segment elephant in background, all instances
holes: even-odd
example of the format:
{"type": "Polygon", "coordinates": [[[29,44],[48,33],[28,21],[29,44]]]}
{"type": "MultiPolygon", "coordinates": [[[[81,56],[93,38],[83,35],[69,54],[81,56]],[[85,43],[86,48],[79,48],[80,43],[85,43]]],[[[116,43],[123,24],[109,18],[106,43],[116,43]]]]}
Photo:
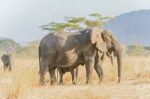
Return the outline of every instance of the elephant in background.
{"type": "Polygon", "coordinates": [[[6,71],[8,69],[10,72],[12,69],[12,54],[3,54],[1,58],[2,61],[4,66],[4,71],[6,71]]]}
{"type": "Polygon", "coordinates": [[[118,82],[120,82],[121,72],[121,59],[121,54],[119,49],[117,45],[118,43],[115,39],[111,39],[107,34],[110,34],[97,27],[92,27],[94,28],[88,28],[82,31],[80,31],[76,33],[67,33],[62,32],[62,31],[56,34],[49,34],[44,37],[41,41],[39,47],[39,62],[40,84],[44,85],[43,84],[45,83],[45,79],[44,74],[45,76],[46,71],[50,71],[49,72],[51,79],[51,84],[53,84],[56,82],[55,69],[61,67],[74,68],[83,63],[79,60],[84,60],[85,65],[86,69],[86,84],[91,83],[92,80],[91,79],[93,69],[94,67],[99,77],[99,83],[102,79],[102,73],[101,62],[98,60],[97,64],[95,61],[96,53],[97,51],[101,53],[102,54],[106,52],[107,48],[112,47],[117,54],[118,68],[118,82]]]}

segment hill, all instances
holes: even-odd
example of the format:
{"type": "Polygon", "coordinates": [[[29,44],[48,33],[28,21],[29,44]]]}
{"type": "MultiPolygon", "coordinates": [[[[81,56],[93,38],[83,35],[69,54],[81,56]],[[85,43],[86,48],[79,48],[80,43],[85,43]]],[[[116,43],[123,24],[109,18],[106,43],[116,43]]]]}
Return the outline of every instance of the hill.
{"type": "Polygon", "coordinates": [[[108,22],[103,26],[106,29],[110,29],[114,32],[118,39],[127,45],[139,44],[144,45],[150,46],[150,10],[140,10],[138,11],[134,11],[120,15],[116,17],[108,22]]]}
{"type": "Polygon", "coordinates": [[[30,55],[31,58],[36,57],[38,57],[38,50],[39,42],[37,39],[36,41],[28,42],[26,45],[22,46],[16,50],[16,55],[21,58],[22,56],[22,58],[29,57],[30,55]]]}
{"type": "Polygon", "coordinates": [[[4,38],[0,37],[0,50],[7,51],[11,51],[9,50],[13,51],[17,50],[16,49],[20,47],[20,44],[19,44],[13,40],[12,39],[4,38]]]}

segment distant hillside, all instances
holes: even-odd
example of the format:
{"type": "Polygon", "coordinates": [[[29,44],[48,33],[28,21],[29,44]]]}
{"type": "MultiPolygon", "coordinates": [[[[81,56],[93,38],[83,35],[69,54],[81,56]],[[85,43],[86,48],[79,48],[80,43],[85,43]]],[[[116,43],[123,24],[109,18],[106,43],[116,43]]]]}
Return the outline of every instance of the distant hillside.
{"type": "Polygon", "coordinates": [[[0,37],[0,50],[7,51],[11,51],[9,50],[13,51],[17,49],[19,46],[20,48],[20,44],[19,44],[13,40],[12,39],[4,38],[0,37]]]}
{"type": "Polygon", "coordinates": [[[104,25],[104,28],[109,29],[111,29],[121,41],[127,45],[138,44],[140,44],[150,46],[150,10],[138,10],[140,11],[135,11],[123,14],[119,16],[118,16],[112,20],[111,20],[104,25]]]}

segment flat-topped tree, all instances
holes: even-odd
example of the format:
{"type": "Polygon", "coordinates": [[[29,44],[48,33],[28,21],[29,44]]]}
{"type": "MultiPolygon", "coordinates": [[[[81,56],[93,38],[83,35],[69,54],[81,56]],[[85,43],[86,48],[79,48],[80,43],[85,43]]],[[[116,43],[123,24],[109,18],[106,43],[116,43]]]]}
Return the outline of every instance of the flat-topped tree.
{"type": "Polygon", "coordinates": [[[107,20],[111,18],[112,17],[107,17],[100,15],[102,14],[96,13],[92,13],[88,15],[90,16],[89,18],[83,17],[64,17],[64,21],[66,21],[62,23],[56,22],[52,22],[46,25],[44,25],[41,27],[43,30],[47,30],[51,32],[56,32],[61,30],[65,30],[69,31],[69,32],[73,30],[77,30],[84,29],[88,27],[98,27],[102,26],[105,22],[107,20]]]}
{"type": "Polygon", "coordinates": [[[69,28],[80,28],[79,25],[72,23],[67,23],[69,22],[65,23],[62,23],[52,22],[46,25],[43,25],[42,28],[43,30],[47,30],[51,32],[55,32],[69,28]]]}

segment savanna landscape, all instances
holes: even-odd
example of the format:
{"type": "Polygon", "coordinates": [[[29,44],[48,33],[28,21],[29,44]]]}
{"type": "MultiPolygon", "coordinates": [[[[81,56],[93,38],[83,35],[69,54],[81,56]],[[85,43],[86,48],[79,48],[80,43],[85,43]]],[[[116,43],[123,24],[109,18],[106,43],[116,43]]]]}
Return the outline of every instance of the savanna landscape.
{"type": "Polygon", "coordinates": [[[39,69],[38,54],[37,48],[38,48],[37,44],[35,44],[31,43],[31,44],[18,50],[14,55],[15,59],[13,65],[12,71],[3,71],[3,65],[1,61],[0,64],[0,95],[1,99],[55,99],[71,99],[69,98],[76,99],[119,99],[149,99],[150,97],[150,66],[149,68],[150,63],[149,58],[150,60],[150,56],[146,56],[139,54],[142,53],[138,50],[144,51],[145,50],[138,46],[134,47],[128,47],[131,49],[127,51],[129,55],[124,55],[123,59],[122,78],[121,83],[117,83],[117,69],[116,60],[114,66],[112,66],[110,60],[107,58],[105,59],[103,64],[104,78],[103,82],[100,84],[98,84],[98,78],[95,72],[95,70],[92,77],[93,83],[88,85],[85,85],[85,67],[81,66],[79,66],[79,74],[78,81],[77,85],[73,85],[71,79],[71,75],[69,72],[65,74],[64,79],[64,85],[50,85],[50,80],[48,72],[46,75],[46,85],[44,86],[40,86],[39,83],[39,75],[38,73],[39,69]],[[130,52],[134,49],[135,50],[136,48],[137,52],[137,53],[130,52]]]}
{"type": "Polygon", "coordinates": [[[45,1],[37,0],[12,0],[14,1],[6,0],[0,0],[0,75],[0,99],[150,99],[150,27],[150,1],[144,0],[127,0],[123,1],[119,0],[112,0],[111,2],[106,0],[95,0],[91,1],[79,0],[43,0],[45,1]],[[73,74],[75,79],[76,74],[71,71],[78,67],[78,73],[77,82],[72,78],[73,74]],[[63,73],[64,74],[62,83],[60,79],[63,73]],[[101,78],[103,74],[103,80],[101,78]],[[67,70],[71,72],[66,72],[67,70]]]}

